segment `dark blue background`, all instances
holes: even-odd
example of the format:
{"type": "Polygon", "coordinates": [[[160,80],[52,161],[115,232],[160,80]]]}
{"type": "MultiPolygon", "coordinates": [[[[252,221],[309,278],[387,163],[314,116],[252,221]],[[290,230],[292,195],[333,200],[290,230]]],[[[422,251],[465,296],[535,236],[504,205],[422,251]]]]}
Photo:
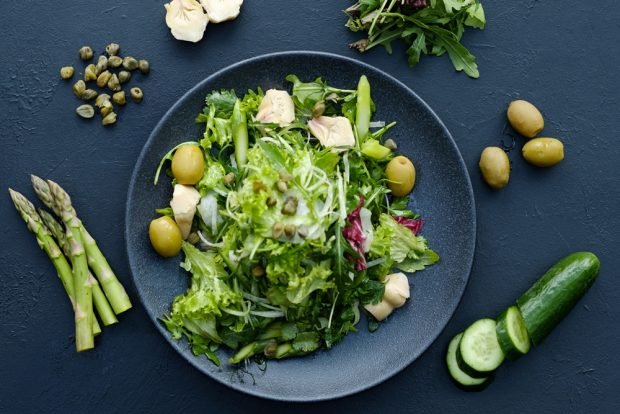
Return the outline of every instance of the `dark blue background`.
{"type": "Polygon", "coordinates": [[[547,412],[620,413],[620,362],[619,259],[620,149],[618,129],[620,87],[617,77],[620,66],[620,7],[614,0],[553,2],[540,0],[485,1],[488,29],[466,33],[464,42],[478,58],[482,78],[475,81],[453,71],[447,58],[427,58],[414,70],[409,70],[399,47],[391,58],[378,49],[360,57],[345,45],[356,38],[343,27],[346,1],[246,0],[240,17],[232,23],[208,26],[204,41],[194,45],[173,40],[163,22],[163,1],[29,1],[3,0],[0,4],[0,140],[1,144],[0,189],[6,193],[0,200],[3,234],[0,240],[0,412],[247,412],[251,410],[311,412],[547,412]],[[136,157],[155,123],[186,90],[219,68],[262,53],[311,48],[357,57],[401,79],[430,104],[452,132],[472,176],[478,213],[478,243],[472,277],[460,307],[440,338],[419,360],[394,378],[364,393],[332,402],[291,406],[246,396],[217,383],[192,368],[173,351],[153,327],[140,304],[100,337],[96,351],[78,355],[74,352],[72,316],[65,295],[50,264],[12,208],[6,189],[11,186],[33,197],[29,184],[30,172],[62,182],[132,296],[136,297],[127,264],[123,235],[126,192],[136,157]],[[517,363],[508,363],[499,370],[496,381],[483,393],[465,393],[453,386],[444,370],[443,354],[451,336],[479,317],[496,315],[557,259],[575,250],[593,250],[602,259],[601,277],[577,307],[543,344],[517,363]],[[110,40],[120,43],[124,53],[150,59],[153,69],[148,78],[135,77],[145,92],[144,103],[123,108],[117,126],[107,129],[80,119],[71,112],[78,102],[58,75],[58,67],[70,64],[81,68],[76,49],[87,43],[100,52],[110,40]],[[479,178],[477,163],[481,148],[501,142],[507,102],[519,96],[540,106],[547,121],[544,134],[564,139],[567,159],[554,169],[540,170],[525,164],[517,150],[510,154],[513,165],[510,185],[500,193],[491,192],[479,178]]]}

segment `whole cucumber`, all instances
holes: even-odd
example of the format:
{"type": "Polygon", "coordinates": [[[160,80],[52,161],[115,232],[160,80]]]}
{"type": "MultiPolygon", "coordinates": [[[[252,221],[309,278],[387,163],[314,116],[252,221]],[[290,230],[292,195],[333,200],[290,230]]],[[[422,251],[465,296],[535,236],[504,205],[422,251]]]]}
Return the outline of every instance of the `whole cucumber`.
{"type": "Polygon", "coordinates": [[[528,332],[532,342],[535,345],[539,344],[576,304],[597,278],[600,265],[599,259],[591,252],[576,252],[562,259],[554,265],[517,300],[517,304],[522,314],[528,332]]]}

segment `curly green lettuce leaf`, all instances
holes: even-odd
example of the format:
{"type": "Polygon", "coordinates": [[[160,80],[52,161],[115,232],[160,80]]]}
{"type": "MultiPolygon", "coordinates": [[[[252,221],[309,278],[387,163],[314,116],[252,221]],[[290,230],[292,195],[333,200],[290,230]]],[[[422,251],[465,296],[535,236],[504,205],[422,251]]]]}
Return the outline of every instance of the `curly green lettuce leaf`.
{"type": "Polygon", "coordinates": [[[439,260],[439,256],[433,251],[429,249],[426,239],[421,236],[416,236],[411,230],[395,221],[389,214],[381,214],[379,220],[379,226],[375,229],[374,238],[370,248],[371,257],[378,258],[384,257],[391,266],[408,272],[412,272],[423,269],[435,263],[439,260]]]}
{"type": "MultiPolygon", "coordinates": [[[[242,297],[240,293],[236,292],[226,283],[227,273],[220,257],[212,252],[203,252],[187,242],[183,242],[182,248],[185,255],[185,261],[180,265],[192,275],[190,287],[185,294],[177,296],[172,305],[172,310],[167,324],[168,328],[182,327],[194,334],[201,335],[216,343],[222,342],[217,330],[216,318],[220,317],[229,309],[239,309],[242,303],[242,297]]],[[[178,337],[179,330],[173,330],[178,337]]]]}
{"type": "Polygon", "coordinates": [[[207,192],[212,191],[222,191],[224,187],[223,183],[226,172],[223,166],[219,163],[214,162],[209,164],[205,167],[205,171],[202,178],[196,185],[197,190],[201,193],[201,196],[204,196],[207,192]]]}
{"type": "Polygon", "coordinates": [[[291,274],[289,278],[287,290],[287,299],[294,304],[300,304],[310,296],[310,294],[318,290],[325,291],[335,288],[335,283],[329,279],[332,273],[330,266],[330,261],[324,261],[319,264],[314,266],[308,271],[308,269],[303,273],[291,274]]]}

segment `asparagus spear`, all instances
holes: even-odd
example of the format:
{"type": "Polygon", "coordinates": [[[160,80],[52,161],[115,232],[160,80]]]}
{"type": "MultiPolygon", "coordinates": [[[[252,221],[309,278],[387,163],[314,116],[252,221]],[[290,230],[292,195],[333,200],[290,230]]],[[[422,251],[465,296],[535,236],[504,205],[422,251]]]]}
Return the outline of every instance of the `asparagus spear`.
{"type": "MultiPolygon", "coordinates": [[[[43,223],[40,216],[36,212],[34,205],[21,194],[9,188],[10,195],[16,208],[25,222],[26,222],[30,231],[36,235],[38,245],[44,250],[52,262],[67,294],[73,309],[75,309],[75,300],[72,271],[68,262],[50,233],[43,223]]],[[[92,327],[94,335],[100,333],[101,329],[95,318],[92,327]]]]}
{"type": "MultiPolygon", "coordinates": [[[[104,325],[108,326],[119,322],[116,316],[109,304],[99,284],[92,274],[89,271],[89,282],[91,285],[94,305],[104,325]]],[[[49,231],[56,239],[60,247],[67,256],[70,256],[70,246],[67,240],[66,235],[61,224],[48,212],[39,208],[38,211],[44,223],[49,231]]]]}
{"type": "MultiPolygon", "coordinates": [[[[85,245],[87,255],[88,263],[97,277],[115,313],[119,314],[131,308],[132,305],[126,291],[116,277],[113,271],[94,240],[86,230],[81,222],[79,222],[81,232],[85,245]]],[[[61,218],[62,212],[50,190],[51,181],[47,182],[39,177],[31,175],[32,183],[36,193],[43,203],[53,211],[57,215],[61,218]]],[[[64,192],[61,187],[54,183],[58,188],[64,192]]],[[[76,211],[71,207],[74,213],[76,211]]]]}
{"type": "Polygon", "coordinates": [[[93,312],[92,289],[88,276],[89,275],[88,264],[85,250],[81,233],[80,223],[71,204],[70,198],[64,190],[54,183],[49,180],[49,188],[53,197],[54,203],[59,210],[66,227],[67,242],[69,243],[72,263],[75,298],[76,344],[76,348],[78,352],[94,348],[94,341],[92,328],[93,312]]]}

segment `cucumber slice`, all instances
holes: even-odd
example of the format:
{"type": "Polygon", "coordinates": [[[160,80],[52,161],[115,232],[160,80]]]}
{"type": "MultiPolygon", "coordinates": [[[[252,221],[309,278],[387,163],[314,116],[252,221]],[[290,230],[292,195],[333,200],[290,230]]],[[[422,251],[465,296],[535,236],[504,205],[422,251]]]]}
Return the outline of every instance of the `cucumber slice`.
{"type": "Polygon", "coordinates": [[[576,252],[562,259],[553,266],[516,301],[523,317],[528,333],[533,344],[537,346],[568,313],[596,280],[600,265],[599,259],[593,254],[588,252],[576,252]]]}
{"type": "Polygon", "coordinates": [[[460,369],[469,375],[476,378],[483,378],[488,376],[494,372],[502,363],[505,356],[498,342],[496,332],[496,323],[493,319],[485,318],[475,322],[465,330],[457,351],[457,360],[460,369]]]}
{"type": "Polygon", "coordinates": [[[457,384],[467,389],[479,389],[489,383],[492,377],[480,378],[473,378],[461,370],[457,362],[456,354],[463,334],[459,333],[453,338],[449,344],[446,356],[446,364],[451,377],[457,384]]]}
{"type": "Polygon", "coordinates": [[[524,355],[530,350],[531,342],[521,313],[517,307],[513,305],[506,309],[499,317],[497,321],[496,332],[498,341],[501,349],[508,359],[515,360],[524,355]]]}

